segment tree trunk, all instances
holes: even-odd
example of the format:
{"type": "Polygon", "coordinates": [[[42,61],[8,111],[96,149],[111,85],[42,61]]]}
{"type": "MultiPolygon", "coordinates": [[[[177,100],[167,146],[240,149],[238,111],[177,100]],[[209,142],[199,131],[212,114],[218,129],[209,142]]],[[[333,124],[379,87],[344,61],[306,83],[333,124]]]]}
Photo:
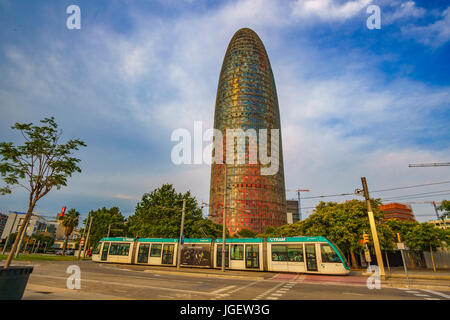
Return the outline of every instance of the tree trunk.
{"type": "Polygon", "coordinates": [[[67,245],[68,238],[67,233],[66,233],[63,245],[62,254],[64,257],[65,253],[65,252],[67,245]]]}
{"type": "Polygon", "coordinates": [[[35,205],[35,202],[30,202],[30,204],[24,220],[21,225],[18,232],[12,247],[7,259],[6,260],[4,266],[5,269],[8,268],[16,251],[19,241],[23,233],[24,232],[29,220],[35,205]]]}
{"type": "Polygon", "coordinates": [[[350,251],[351,259],[352,267],[353,269],[357,269],[358,267],[358,266],[355,255],[352,248],[350,248],[349,251],[350,251]]]}

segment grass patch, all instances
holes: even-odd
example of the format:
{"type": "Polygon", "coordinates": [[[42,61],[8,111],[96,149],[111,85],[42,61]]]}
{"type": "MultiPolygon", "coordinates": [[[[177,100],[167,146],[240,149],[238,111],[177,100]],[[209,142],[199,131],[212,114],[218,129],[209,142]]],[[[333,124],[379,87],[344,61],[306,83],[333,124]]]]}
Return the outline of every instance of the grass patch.
{"type": "MultiPolygon", "coordinates": [[[[67,261],[78,260],[77,256],[46,255],[32,254],[33,255],[27,254],[20,254],[18,258],[13,258],[13,260],[20,261],[67,261]]],[[[8,256],[8,255],[0,255],[0,260],[6,260],[8,256]]],[[[90,258],[88,259],[83,259],[82,257],[79,259],[84,260],[90,260],[90,258]]]]}

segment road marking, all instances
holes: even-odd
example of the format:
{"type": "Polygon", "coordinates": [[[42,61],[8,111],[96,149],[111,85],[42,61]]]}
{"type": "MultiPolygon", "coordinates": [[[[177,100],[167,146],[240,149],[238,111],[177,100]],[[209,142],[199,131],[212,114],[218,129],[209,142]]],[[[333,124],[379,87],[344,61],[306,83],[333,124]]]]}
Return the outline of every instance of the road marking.
{"type": "Polygon", "coordinates": [[[425,300],[440,300],[442,299],[436,298],[425,298],[425,300]]]}
{"type": "Polygon", "coordinates": [[[281,282],[272,288],[261,294],[257,296],[257,299],[260,299],[267,295],[268,295],[279,288],[280,287],[286,283],[283,282],[281,282]]]}
{"type": "Polygon", "coordinates": [[[405,291],[409,293],[416,294],[420,292],[417,291],[405,291]]]}
{"type": "Polygon", "coordinates": [[[429,295],[425,294],[415,294],[415,296],[424,297],[431,297],[429,295]]]}
{"type": "Polygon", "coordinates": [[[282,296],[282,294],[278,293],[272,293],[271,296],[282,296]]]}
{"type": "Polygon", "coordinates": [[[278,300],[278,297],[269,297],[266,299],[273,300],[278,300]]]}
{"type": "Polygon", "coordinates": [[[232,286],[227,286],[219,289],[212,292],[210,293],[213,294],[218,294],[224,291],[226,291],[232,289],[236,287],[235,285],[230,285],[232,286]]]}
{"type": "Polygon", "coordinates": [[[434,295],[438,295],[448,299],[450,299],[450,296],[443,293],[432,290],[426,290],[424,289],[423,291],[434,294],[434,295]]]}
{"type": "MultiPolygon", "coordinates": [[[[172,288],[168,288],[157,286],[141,285],[119,282],[106,281],[87,279],[81,279],[82,282],[91,282],[95,283],[108,284],[112,285],[129,287],[138,288],[143,288],[167,291],[181,292],[190,294],[203,295],[213,295],[212,293],[201,291],[197,291],[181,289],[172,288]]],[[[34,274],[31,275],[34,277],[42,277],[56,279],[60,279],[66,281],[68,277],[62,277],[46,275],[34,274]]]]}

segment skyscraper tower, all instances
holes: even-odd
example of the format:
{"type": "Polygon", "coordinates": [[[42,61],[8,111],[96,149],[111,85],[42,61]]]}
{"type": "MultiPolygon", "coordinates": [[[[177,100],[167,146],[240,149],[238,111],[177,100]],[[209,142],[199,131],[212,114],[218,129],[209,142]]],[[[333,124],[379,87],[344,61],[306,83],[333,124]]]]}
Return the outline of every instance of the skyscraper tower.
{"type": "Polygon", "coordinates": [[[228,231],[233,234],[244,228],[260,233],[264,232],[267,226],[277,227],[286,223],[286,203],[280,118],[275,82],[266,50],[258,35],[252,29],[242,28],[235,33],[228,46],[224,59],[219,79],[216,101],[214,123],[214,128],[220,130],[223,136],[223,163],[217,163],[213,161],[211,169],[210,205],[209,216],[212,221],[222,224],[224,205],[225,165],[227,166],[226,175],[226,223],[228,231]],[[235,149],[239,143],[227,144],[226,133],[228,129],[241,129],[245,131],[254,130],[258,133],[265,128],[269,133],[266,139],[261,139],[260,133],[258,139],[258,150],[250,146],[250,139],[245,144],[245,164],[230,163],[226,161],[227,146],[235,149]],[[276,159],[272,159],[272,165],[276,165],[277,169],[274,174],[265,174],[262,168],[267,168],[267,162],[261,162],[261,143],[266,144],[268,156],[274,146],[278,147],[278,153],[276,159]],[[277,129],[279,136],[272,145],[271,129],[277,129]],[[257,162],[249,163],[252,154],[257,157],[257,162]]]}

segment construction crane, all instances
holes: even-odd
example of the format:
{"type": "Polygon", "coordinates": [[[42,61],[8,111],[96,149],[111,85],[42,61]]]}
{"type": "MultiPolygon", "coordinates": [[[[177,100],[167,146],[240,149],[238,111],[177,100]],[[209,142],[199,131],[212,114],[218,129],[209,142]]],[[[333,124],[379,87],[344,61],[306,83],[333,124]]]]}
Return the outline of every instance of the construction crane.
{"type": "Polygon", "coordinates": [[[299,221],[303,220],[302,219],[301,208],[301,204],[300,199],[301,201],[300,193],[303,192],[308,192],[311,190],[307,189],[294,189],[296,190],[290,189],[286,189],[287,192],[297,192],[298,202],[298,207],[299,221]]]}
{"type": "Polygon", "coordinates": [[[432,204],[433,206],[438,220],[440,219],[437,208],[436,204],[440,204],[442,202],[428,201],[423,201],[419,202],[404,202],[407,204],[432,204]]]}
{"type": "Polygon", "coordinates": [[[414,164],[409,164],[409,167],[429,167],[446,166],[450,166],[450,162],[446,162],[444,163],[430,163],[414,164]]]}

